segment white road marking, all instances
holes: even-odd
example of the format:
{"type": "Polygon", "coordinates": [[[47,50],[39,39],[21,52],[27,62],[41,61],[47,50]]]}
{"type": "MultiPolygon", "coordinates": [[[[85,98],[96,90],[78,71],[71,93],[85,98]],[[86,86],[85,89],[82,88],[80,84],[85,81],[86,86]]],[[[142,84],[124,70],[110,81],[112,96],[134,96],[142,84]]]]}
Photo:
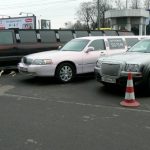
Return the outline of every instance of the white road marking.
{"type": "Polygon", "coordinates": [[[0,77],[4,71],[5,70],[1,70],[0,73],[0,77]]]}
{"type": "Polygon", "coordinates": [[[1,94],[0,96],[16,97],[19,101],[20,100],[23,98],[35,100],[45,101],[49,101],[59,103],[74,105],[86,106],[88,107],[103,108],[111,108],[119,110],[130,111],[139,112],[150,113],[150,110],[148,110],[137,108],[138,109],[134,108],[123,107],[111,106],[99,105],[95,104],[97,105],[87,103],[73,102],[67,101],[57,100],[55,99],[58,99],[54,97],[52,98],[56,100],[51,100],[37,97],[31,97],[22,95],[8,94],[1,94]]]}

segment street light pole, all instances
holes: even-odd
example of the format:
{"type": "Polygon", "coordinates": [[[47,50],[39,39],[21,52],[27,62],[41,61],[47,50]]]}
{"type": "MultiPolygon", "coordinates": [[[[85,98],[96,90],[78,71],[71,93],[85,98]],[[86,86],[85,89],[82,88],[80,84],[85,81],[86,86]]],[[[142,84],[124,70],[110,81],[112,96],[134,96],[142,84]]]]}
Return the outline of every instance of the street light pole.
{"type": "Polygon", "coordinates": [[[98,14],[97,22],[98,20],[98,31],[100,28],[100,11],[99,4],[99,0],[97,0],[97,4],[98,14]]]}
{"type": "Polygon", "coordinates": [[[29,15],[30,13],[32,16],[36,16],[32,13],[20,12],[19,15],[26,14],[28,17],[29,15]]]}
{"type": "Polygon", "coordinates": [[[126,0],[126,9],[128,9],[128,0],[126,0]]]}

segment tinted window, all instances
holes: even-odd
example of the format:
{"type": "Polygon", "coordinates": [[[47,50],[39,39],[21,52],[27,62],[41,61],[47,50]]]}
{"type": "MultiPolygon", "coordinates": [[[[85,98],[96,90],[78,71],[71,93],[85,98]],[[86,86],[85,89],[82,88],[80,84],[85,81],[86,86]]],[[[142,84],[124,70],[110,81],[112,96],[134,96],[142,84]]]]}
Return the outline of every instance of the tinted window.
{"type": "Polygon", "coordinates": [[[127,45],[128,46],[133,46],[134,45],[139,41],[138,38],[125,38],[127,45]]]}
{"type": "Polygon", "coordinates": [[[88,33],[88,31],[75,31],[76,35],[76,37],[80,37],[89,36],[88,33]]]}
{"type": "Polygon", "coordinates": [[[74,39],[65,44],[63,48],[60,50],[65,51],[82,51],[86,46],[89,42],[89,40],[83,39],[74,39]]]}
{"type": "Polygon", "coordinates": [[[13,44],[13,32],[9,31],[0,31],[0,44],[13,44]]]}
{"type": "Polygon", "coordinates": [[[67,42],[71,40],[72,38],[73,40],[73,35],[72,31],[58,31],[60,42],[67,42]]]}
{"type": "Polygon", "coordinates": [[[36,43],[37,41],[36,32],[34,31],[19,31],[19,34],[21,43],[36,43]]]}
{"type": "Polygon", "coordinates": [[[130,49],[129,48],[129,52],[137,52],[146,53],[150,53],[150,40],[143,40],[141,41],[136,44],[130,49]]]}
{"type": "Polygon", "coordinates": [[[55,31],[39,31],[41,40],[42,43],[46,43],[57,42],[56,37],[55,31]]]}
{"type": "Polygon", "coordinates": [[[89,44],[89,48],[90,46],[94,47],[95,50],[105,50],[106,49],[105,46],[104,40],[100,39],[98,40],[96,40],[92,41],[90,45],[89,44]]]}
{"type": "Polygon", "coordinates": [[[91,36],[103,36],[103,32],[101,31],[91,31],[91,36]]]}
{"type": "Polygon", "coordinates": [[[108,36],[118,36],[117,32],[115,31],[104,31],[105,35],[108,36]]]}
{"type": "Polygon", "coordinates": [[[118,34],[121,36],[126,36],[135,35],[131,32],[119,31],[118,31],[118,34]]]}
{"type": "Polygon", "coordinates": [[[120,38],[112,38],[108,39],[108,41],[110,49],[124,49],[125,47],[124,41],[120,38]]]}

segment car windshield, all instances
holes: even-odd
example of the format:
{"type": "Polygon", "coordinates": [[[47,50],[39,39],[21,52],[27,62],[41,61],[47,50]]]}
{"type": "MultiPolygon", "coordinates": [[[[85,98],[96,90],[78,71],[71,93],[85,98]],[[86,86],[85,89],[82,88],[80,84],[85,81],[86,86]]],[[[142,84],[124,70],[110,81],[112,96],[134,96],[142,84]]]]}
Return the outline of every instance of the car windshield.
{"type": "Polygon", "coordinates": [[[63,51],[82,51],[89,42],[91,40],[83,39],[74,39],[64,45],[60,50],[63,51]]]}
{"type": "Polygon", "coordinates": [[[146,53],[150,53],[150,39],[146,39],[148,40],[143,40],[139,42],[131,48],[127,51],[129,52],[137,52],[146,53]]]}

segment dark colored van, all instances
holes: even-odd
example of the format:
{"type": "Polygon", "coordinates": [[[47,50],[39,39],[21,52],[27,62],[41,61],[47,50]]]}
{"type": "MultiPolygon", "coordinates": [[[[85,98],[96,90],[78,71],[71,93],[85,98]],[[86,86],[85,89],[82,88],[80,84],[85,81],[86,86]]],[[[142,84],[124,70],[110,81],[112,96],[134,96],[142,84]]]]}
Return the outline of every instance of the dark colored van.
{"type": "MultiPolygon", "coordinates": [[[[10,29],[6,30],[0,30],[0,69],[9,69],[16,68],[22,57],[25,55],[43,51],[50,50],[58,49],[59,46],[62,46],[67,42],[77,37],[92,36],[105,36],[108,34],[118,36],[120,35],[120,33],[116,31],[108,31],[111,33],[107,33],[103,31],[97,31],[75,30],[33,30],[10,29]]],[[[127,32],[122,34],[128,35],[127,34],[131,35],[131,34],[127,32]]]]}

